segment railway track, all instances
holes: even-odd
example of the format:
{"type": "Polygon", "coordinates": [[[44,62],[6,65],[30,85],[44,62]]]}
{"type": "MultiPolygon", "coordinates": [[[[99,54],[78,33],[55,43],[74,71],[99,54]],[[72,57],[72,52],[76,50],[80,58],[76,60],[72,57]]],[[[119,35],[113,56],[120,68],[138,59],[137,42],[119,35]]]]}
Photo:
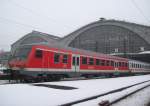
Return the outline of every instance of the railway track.
{"type": "MultiPolygon", "coordinates": [[[[58,82],[61,81],[73,81],[82,80],[86,80],[99,79],[104,79],[109,77],[98,77],[88,78],[82,77],[78,77],[76,78],[65,78],[58,81],[58,82]]],[[[19,84],[22,83],[20,84],[24,83],[25,85],[26,82],[20,82],[20,80],[9,80],[11,81],[7,80],[6,81],[8,82],[4,83],[0,83],[0,85],[9,84],[19,84]]],[[[55,80],[53,81],[45,81],[48,82],[55,82],[55,80]]],[[[36,83],[36,82],[27,82],[29,83],[36,83]]],[[[43,82],[45,82],[44,80],[43,82]]],[[[37,84],[38,83],[39,83],[38,81],[37,84]]],[[[111,78],[111,77],[110,76],[110,78],[111,78]]],[[[40,83],[41,83],[42,82],[40,82],[40,83]]]]}
{"type": "MultiPolygon", "coordinates": [[[[141,82],[139,83],[133,84],[129,86],[124,87],[110,91],[104,93],[89,97],[75,101],[74,101],[67,103],[59,105],[61,106],[70,106],[75,105],[81,103],[87,102],[88,101],[96,99],[100,97],[103,97],[108,95],[117,93],[133,87],[140,85],[145,83],[150,82],[150,80],[148,80],[146,81],[141,82]]],[[[110,100],[103,101],[103,103],[100,103],[99,106],[109,106],[118,102],[135,93],[145,88],[150,86],[150,84],[146,85],[145,86],[138,89],[134,91],[119,98],[111,102],[108,101],[110,100]]]]}
{"type": "MultiPolygon", "coordinates": [[[[92,78],[85,78],[85,77],[65,78],[58,81],[56,82],[59,82],[60,81],[94,80],[94,79],[109,79],[109,78],[116,78],[119,77],[119,76],[116,76],[116,77],[104,77],[103,75],[102,77],[92,77],[92,78]]],[[[41,81],[41,82],[22,82],[20,80],[6,80],[7,82],[6,83],[0,83],[0,85],[4,85],[4,84],[26,84],[27,83],[55,82],[55,80],[54,81],[41,81]]],[[[125,77],[127,77],[126,75],[125,77]]],[[[135,75],[134,75],[135,76],[135,75]]],[[[120,76],[121,77],[121,76],[120,76]]]]}
{"type": "Polygon", "coordinates": [[[125,95],[109,103],[110,105],[114,105],[122,100],[123,100],[128,97],[146,88],[150,86],[150,84],[148,85],[147,85],[136,90],[125,95]]]}

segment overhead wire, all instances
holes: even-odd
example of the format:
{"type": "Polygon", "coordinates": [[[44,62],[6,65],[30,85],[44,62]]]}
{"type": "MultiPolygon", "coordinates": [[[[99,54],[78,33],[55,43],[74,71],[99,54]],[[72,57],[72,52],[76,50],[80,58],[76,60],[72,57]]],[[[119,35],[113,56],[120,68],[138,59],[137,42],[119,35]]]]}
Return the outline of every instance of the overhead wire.
{"type": "Polygon", "coordinates": [[[139,9],[139,7],[135,1],[134,0],[130,0],[132,1],[132,3],[139,12],[145,19],[146,21],[150,23],[150,19],[148,18],[147,17],[143,12],[141,9],[140,7],[139,9]]]}
{"type": "MultiPolygon", "coordinates": [[[[43,13],[36,12],[36,11],[21,5],[18,3],[12,0],[8,0],[12,2],[11,3],[18,7],[19,7],[35,15],[42,17],[46,19],[51,23],[58,23],[58,21],[55,20],[48,16],[43,13]]],[[[71,27],[65,25],[65,26],[60,24],[59,22],[59,26],[61,25],[64,29],[64,27],[69,28],[71,27]]]]}
{"type": "Polygon", "coordinates": [[[5,21],[10,22],[21,25],[25,27],[29,27],[33,29],[41,29],[39,28],[35,27],[31,25],[29,25],[15,21],[15,20],[8,19],[1,17],[0,18],[0,19],[5,21]]]}
{"type": "MultiPolygon", "coordinates": [[[[1,17],[0,18],[1,21],[5,21],[10,23],[10,22],[17,25],[21,25],[22,26],[30,29],[31,30],[39,30],[39,31],[43,30],[43,28],[37,27],[30,25],[18,22],[18,21],[13,20],[1,17]]],[[[27,29],[25,29],[23,30],[27,31],[27,29]]],[[[21,29],[22,29],[22,28],[21,27],[21,29]]]]}

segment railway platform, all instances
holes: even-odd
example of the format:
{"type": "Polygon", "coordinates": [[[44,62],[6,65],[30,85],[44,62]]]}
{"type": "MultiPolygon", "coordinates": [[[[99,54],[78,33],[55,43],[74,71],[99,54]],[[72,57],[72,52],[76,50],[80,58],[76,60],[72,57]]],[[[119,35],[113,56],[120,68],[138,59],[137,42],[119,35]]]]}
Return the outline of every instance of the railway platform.
{"type": "MultiPolygon", "coordinates": [[[[27,83],[17,84],[8,84],[0,85],[0,101],[1,99],[0,105],[5,106],[34,106],[32,105],[41,106],[69,106],[73,105],[77,106],[81,106],[81,103],[83,103],[87,102],[86,106],[94,106],[98,106],[101,101],[104,100],[108,100],[111,104],[111,101],[114,101],[123,95],[142,88],[148,86],[150,86],[150,75],[143,75],[139,76],[123,77],[104,79],[96,79],[86,80],[66,81],[49,82],[37,83],[31,83],[25,84],[27,83]],[[94,105],[89,102],[89,101],[99,99],[98,102],[94,102],[94,105]],[[90,98],[92,97],[96,97],[93,99],[87,100],[87,101],[83,101],[85,99],[90,98]],[[69,105],[69,103],[72,103],[77,101],[82,101],[77,103],[76,103],[69,105]],[[103,97],[104,99],[100,98],[103,97]]],[[[149,89],[149,87],[146,88],[149,89]]]]}

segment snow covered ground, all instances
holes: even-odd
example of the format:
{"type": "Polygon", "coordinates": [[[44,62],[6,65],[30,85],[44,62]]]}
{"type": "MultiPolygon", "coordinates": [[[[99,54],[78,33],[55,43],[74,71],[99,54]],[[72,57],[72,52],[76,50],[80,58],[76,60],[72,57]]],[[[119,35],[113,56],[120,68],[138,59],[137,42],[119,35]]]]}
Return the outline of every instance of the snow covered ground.
{"type": "Polygon", "coordinates": [[[143,90],[133,95],[128,98],[123,100],[124,101],[119,102],[114,105],[111,106],[147,106],[147,102],[148,104],[150,101],[150,87],[149,87],[147,88],[146,88],[143,90]]]}
{"type": "MultiPolygon", "coordinates": [[[[99,98],[88,101],[74,105],[72,106],[98,106],[99,103],[106,100],[109,100],[110,104],[111,103],[116,100],[124,96],[125,95],[127,95],[137,90],[138,89],[139,89],[147,85],[150,85],[150,82],[146,82],[148,83],[145,83],[135,86],[131,88],[129,88],[120,92],[118,92],[111,94],[101,97],[99,97],[99,98]]],[[[135,98],[131,98],[136,100],[132,101],[128,99],[126,99],[130,101],[131,102],[125,101],[128,103],[121,102],[117,104],[119,106],[143,106],[145,105],[140,105],[140,104],[145,104],[143,103],[148,103],[149,101],[147,98],[149,98],[150,98],[150,96],[147,90],[147,94],[142,97],[147,97],[145,98],[143,98],[139,101],[138,100],[138,96],[135,98]],[[136,104],[135,101],[137,101],[140,103],[139,105],[138,105],[134,105],[136,104]]],[[[112,106],[116,106],[117,105],[115,104],[112,106]]]]}
{"type": "Polygon", "coordinates": [[[119,88],[134,84],[135,83],[142,82],[148,80],[150,80],[150,75],[146,75],[142,76],[138,76],[126,77],[116,78],[102,79],[84,80],[70,81],[50,82],[41,83],[41,84],[52,85],[52,87],[52,88],[47,87],[35,86],[32,84],[14,84],[0,85],[0,106],[57,106],[66,103],[81,99],[96,95],[107,92],[108,91],[119,88]],[[77,89],[68,90],[64,89],[56,89],[53,86],[67,86],[77,88],[77,89]]]}

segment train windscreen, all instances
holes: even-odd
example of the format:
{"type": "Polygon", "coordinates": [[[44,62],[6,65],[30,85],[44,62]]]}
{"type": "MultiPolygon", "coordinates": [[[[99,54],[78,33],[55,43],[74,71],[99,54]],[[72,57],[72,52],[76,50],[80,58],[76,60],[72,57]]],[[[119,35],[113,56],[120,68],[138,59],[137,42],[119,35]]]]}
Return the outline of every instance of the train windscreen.
{"type": "Polygon", "coordinates": [[[22,47],[17,49],[12,57],[13,58],[26,59],[30,52],[32,47],[30,46],[26,47],[22,47]]]}

